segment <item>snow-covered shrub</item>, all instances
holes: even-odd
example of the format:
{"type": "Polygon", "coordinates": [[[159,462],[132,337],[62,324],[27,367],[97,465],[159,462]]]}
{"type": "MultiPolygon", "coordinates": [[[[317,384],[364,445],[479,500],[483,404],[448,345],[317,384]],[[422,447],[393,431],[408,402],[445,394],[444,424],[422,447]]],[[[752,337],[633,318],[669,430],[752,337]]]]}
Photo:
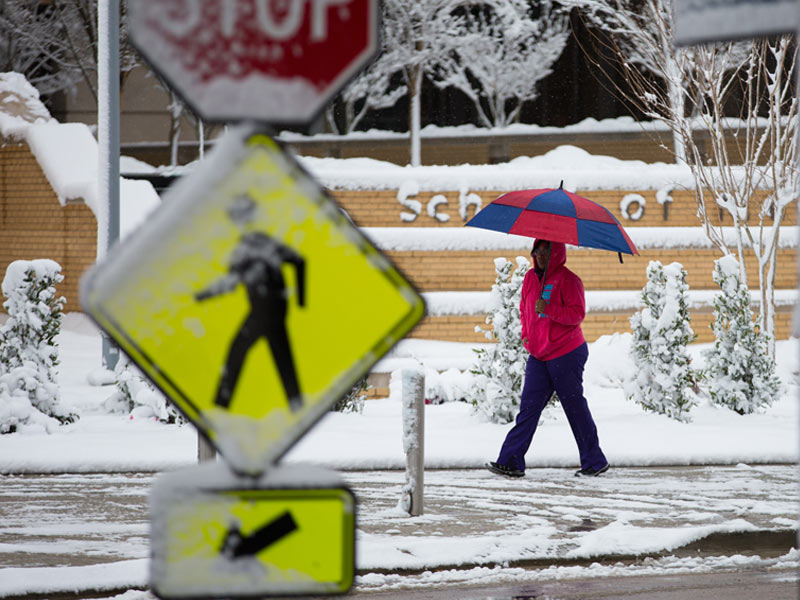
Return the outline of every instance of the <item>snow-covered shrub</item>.
{"type": "Polygon", "coordinates": [[[182,424],[186,421],[183,416],[172,403],[168,402],[162,393],[154,387],[146,377],[123,354],[118,361],[114,371],[115,379],[115,390],[110,397],[105,400],[104,407],[107,412],[129,415],[133,418],[151,418],[167,424],[182,424]]]}
{"type": "Polygon", "coordinates": [[[716,339],[713,347],[704,352],[706,363],[706,372],[711,400],[716,404],[727,406],[742,415],[752,413],[762,407],[769,406],[778,393],[780,384],[775,372],[775,362],[769,357],[765,335],[756,329],[750,304],[750,297],[747,287],[740,281],[738,263],[734,256],[728,255],[715,261],[713,278],[720,288],[720,293],[714,297],[714,319],[712,326],[716,339]]]}
{"type": "Polygon", "coordinates": [[[530,267],[530,262],[523,257],[516,257],[516,270],[513,263],[502,257],[495,259],[496,281],[491,290],[491,312],[486,318],[486,323],[492,326],[489,330],[476,327],[476,331],[482,331],[488,339],[498,342],[489,348],[476,350],[477,359],[471,371],[475,378],[467,398],[478,412],[485,416],[490,422],[507,423],[514,419],[518,411],[528,353],[522,344],[519,308],[523,278],[530,267]]]}
{"type": "Polygon", "coordinates": [[[352,389],[334,404],[331,410],[344,413],[362,413],[365,402],[367,398],[367,392],[372,386],[368,384],[366,376],[356,382],[352,389]]]}
{"type": "Polygon", "coordinates": [[[462,372],[455,368],[451,368],[441,373],[434,369],[425,369],[425,400],[426,404],[441,404],[447,402],[466,401],[473,383],[474,378],[472,374],[468,372],[462,372]]]}
{"type": "Polygon", "coordinates": [[[635,375],[624,387],[627,397],[649,410],[683,422],[689,422],[688,412],[698,402],[693,390],[696,376],[691,368],[687,346],[696,337],[691,327],[688,309],[686,273],[681,264],[676,262],[664,267],[659,261],[651,261],[647,269],[647,282],[641,294],[645,307],[630,318],[633,335],[631,355],[635,365],[635,375]]]}
{"type": "Polygon", "coordinates": [[[40,259],[31,261],[17,260],[9,265],[2,283],[2,291],[7,300],[2,304],[10,317],[0,329],[0,433],[11,433],[27,426],[43,427],[48,433],[57,425],[75,421],[78,417],[60,405],[57,381],[58,350],[55,339],[60,331],[64,298],[56,295],[55,285],[63,280],[60,265],[52,260],[40,259]]]}

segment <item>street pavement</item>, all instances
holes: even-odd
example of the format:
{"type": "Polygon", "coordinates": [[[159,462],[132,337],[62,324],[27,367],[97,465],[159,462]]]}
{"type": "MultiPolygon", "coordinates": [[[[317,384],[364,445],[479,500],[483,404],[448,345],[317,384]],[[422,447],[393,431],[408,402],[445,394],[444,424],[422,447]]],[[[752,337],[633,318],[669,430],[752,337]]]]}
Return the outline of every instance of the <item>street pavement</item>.
{"type": "MultiPolygon", "coordinates": [[[[761,590],[760,599],[797,597],[797,554],[786,556],[797,544],[797,469],[790,465],[711,467],[620,468],[596,479],[575,478],[568,469],[530,469],[523,479],[505,479],[481,470],[430,470],[425,472],[423,516],[410,518],[397,507],[406,475],[401,471],[355,471],[341,473],[358,500],[357,537],[358,578],[352,594],[383,598],[585,598],[600,597],[663,598],[740,598],[745,591],[761,590]]],[[[3,569],[19,569],[81,567],[149,557],[148,493],[155,474],[100,474],[0,475],[0,597],[26,597],[19,589],[3,592],[3,569]]],[[[89,578],[76,589],[64,589],[74,597],[107,596],[133,588],[146,589],[146,582],[100,591],[89,578]]],[[[29,593],[37,591],[37,581],[30,581],[29,593]]]]}

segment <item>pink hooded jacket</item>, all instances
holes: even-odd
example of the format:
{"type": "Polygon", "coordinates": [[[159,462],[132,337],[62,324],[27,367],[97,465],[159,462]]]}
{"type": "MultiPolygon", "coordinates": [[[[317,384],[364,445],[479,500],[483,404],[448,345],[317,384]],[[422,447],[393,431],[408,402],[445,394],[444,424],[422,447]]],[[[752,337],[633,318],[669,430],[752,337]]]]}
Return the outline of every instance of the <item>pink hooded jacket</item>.
{"type": "Polygon", "coordinates": [[[531,355],[540,360],[545,361],[560,357],[582,345],[585,341],[580,325],[585,316],[585,302],[584,289],[581,279],[566,267],[566,248],[564,243],[552,242],[549,262],[545,276],[544,289],[534,267],[527,272],[523,281],[520,306],[521,334],[525,347],[531,355]],[[535,312],[536,300],[542,296],[546,302],[547,306],[544,314],[540,315],[535,312]]]}

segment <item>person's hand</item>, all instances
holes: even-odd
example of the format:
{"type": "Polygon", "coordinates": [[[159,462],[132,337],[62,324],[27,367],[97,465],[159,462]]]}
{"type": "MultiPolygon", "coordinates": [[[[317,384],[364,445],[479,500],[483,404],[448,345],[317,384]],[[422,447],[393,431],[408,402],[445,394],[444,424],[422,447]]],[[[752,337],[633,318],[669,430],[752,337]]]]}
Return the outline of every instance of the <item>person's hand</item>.
{"type": "Polygon", "coordinates": [[[546,306],[546,301],[543,299],[539,298],[536,302],[535,307],[535,311],[539,314],[544,314],[547,304],[546,306]]]}

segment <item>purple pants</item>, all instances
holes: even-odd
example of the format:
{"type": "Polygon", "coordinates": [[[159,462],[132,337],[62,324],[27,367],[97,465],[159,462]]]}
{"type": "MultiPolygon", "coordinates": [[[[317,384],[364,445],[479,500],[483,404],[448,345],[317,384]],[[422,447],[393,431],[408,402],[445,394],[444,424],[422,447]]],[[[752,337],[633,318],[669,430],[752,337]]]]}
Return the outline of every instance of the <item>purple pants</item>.
{"type": "Polygon", "coordinates": [[[543,410],[555,390],[558,396],[576,441],[580,456],[580,465],[582,469],[592,468],[598,470],[608,463],[600,448],[595,424],[584,396],[582,383],[584,366],[588,357],[588,346],[584,344],[563,356],[543,362],[530,355],[527,362],[519,413],[514,426],[506,436],[497,461],[500,465],[519,470],[525,470],[525,455],[529,448],[543,410]]]}

